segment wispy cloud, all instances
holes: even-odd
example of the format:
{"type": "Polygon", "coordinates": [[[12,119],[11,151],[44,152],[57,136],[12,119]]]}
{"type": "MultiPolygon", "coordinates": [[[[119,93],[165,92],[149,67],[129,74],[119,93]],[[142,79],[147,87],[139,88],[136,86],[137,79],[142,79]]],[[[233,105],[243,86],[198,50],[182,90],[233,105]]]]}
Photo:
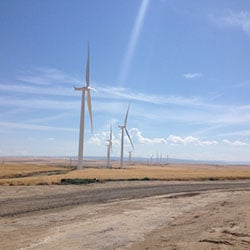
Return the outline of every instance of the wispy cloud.
{"type": "Polygon", "coordinates": [[[0,90],[6,92],[12,92],[30,94],[46,95],[65,96],[74,96],[75,94],[74,90],[73,92],[73,87],[67,87],[49,86],[48,88],[47,84],[45,88],[45,86],[33,86],[25,84],[7,83],[0,83],[0,90]]]}
{"type": "Polygon", "coordinates": [[[238,130],[225,133],[221,134],[221,136],[238,136],[242,137],[240,136],[245,137],[250,136],[250,129],[246,129],[244,130],[238,130]]]}
{"type": "Polygon", "coordinates": [[[31,118],[27,120],[25,120],[25,124],[26,123],[32,124],[37,123],[35,124],[39,123],[43,123],[47,122],[46,123],[60,120],[69,119],[70,116],[72,116],[72,113],[66,112],[62,112],[55,115],[51,116],[46,116],[38,118],[31,118]]]}
{"type": "Polygon", "coordinates": [[[115,98],[139,101],[156,104],[164,104],[185,105],[202,105],[202,103],[200,99],[196,97],[187,97],[171,95],[169,96],[165,96],[149,94],[139,92],[135,92],[130,89],[117,87],[110,87],[106,86],[108,87],[96,87],[98,88],[100,97],[108,98],[113,99],[115,98]]]}
{"type": "MultiPolygon", "coordinates": [[[[129,99],[133,102],[133,111],[130,115],[134,118],[134,122],[133,126],[139,126],[139,120],[145,119],[148,123],[161,125],[167,122],[174,122],[196,125],[197,129],[192,135],[207,136],[206,128],[212,128],[213,138],[222,138],[222,128],[231,126],[231,134],[236,133],[242,133],[242,131],[232,131],[232,126],[239,125],[243,128],[247,126],[250,122],[250,105],[227,105],[217,103],[195,96],[160,95],[141,92],[127,88],[118,87],[110,85],[96,84],[97,92],[93,93],[93,112],[105,114],[107,121],[102,121],[104,125],[109,119],[122,119],[117,117],[121,116],[121,110],[125,110],[129,99]]],[[[7,84],[1,83],[0,88],[1,95],[0,104],[4,111],[1,115],[2,121],[8,122],[12,111],[19,109],[21,113],[26,114],[31,111],[43,111],[47,110],[64,113],[70,113],[71,117],[78,115],[80,107],[80,95],[73,90],[72,86],[59,86],[55,83],[61,78],[56,74],[67,75],[59,70],[49,69],[44,71],[50,80],[51,86],[21,82],[11,83],[7,84]],[[65,98],[65,96],[72,97],[73,98],[65,98]]],[[[167,137],[151,138],[143,137],[139,131],[135,136],[138,142],[153,143],[166,143],[167,137]]],[[[36,116],[37,121],[27,121],[27,123],[36,124],[38,123],[43,125],[45,117],[36,116]]],[[[196,143],[205,144],[203,141],[199,142],[196,143]]],[[[99,126],[102,130],[105,126],[99,126]]],[[[73,78],[69,75],[68,78],[73,78]]]]}
{"type": "MultiPolygon", "coordinates": [[[[40,68],[38,67],[33,70],[21,73],[23,75],[18,77],[19,81],[15,83],[0,83],[0,91],[5,92],[5,96],[17,93],[27,94],[26,100],[36,104],[36,100],[30,96],[28,97],[29,94],[34,94],[46,96],[77,96],[73,88],[74,83],[79,83],[80,81],[69,75],[57,69],[51,68],[40,68]],[[64,83],[68,83],[65,85],[60,85],[64,83]]],[[[126,88],[100,84],[96,84],[95,88],[99,91],[93,94],[93,98],[102,99],[100,98],[108,99],[112,102],[119,100],[120,101],[127,101],[129,100],[163,105],[167,104],[185,106],[212,106],[212,105],[204,102],[198,97],[189,97],[174,95],[156,95],[139,92],[126,88]]],[[[17,102],[26,103],[24,102],[16,100],[17,102]]],[[[54,108],[52,104],[50,108],[54,108]]],[[[195,75],[200,73],[194,73],[195,75]]]]}
{"type": "Polygon", "coordinates": [[[232,89],[242,88],[249,87],[250,85],[250,81],[246,81],[238,83],[237,83],[231,86],[232,89]]]}
{"type": "Polygon", "coordinates": [[[202,76],[202,74],[200,73],[186,73],[182,75],[187,79],[189,79],[198,78],[202,76]]]}
{"type": "Polygon", "coordinates": [[[17,77],[17,79],[23,82],[40,85],[48,85],[46,86],[56,83],[58,86],[58,84],[62,85],[66,83],[74,84],[79,83],[79,80],[68,75],[59,70],[54,68],[50,68],[34,67],[32,70],[28,71],[19,71],[20,73],[17,77]]]}
{"type": "Polygon", "coordinates": [[[111,101],[115,99],[119,99],[121,101],[130,100],[140,102],[144,102],[150,104],[154,104],[159,105],[158,112],[149,113],[145,113],[149,118],[156,119],[157,114],[160,114],[161,118],[166,117],[169,119],[188,121],[192,122],[196,122],[215,124],[237,124],[246,123],[250,122],[250,105],[225,105],[213,103],[212,104],[210,100],[206,100],[199,97],[194,97],[158,95],[144,93],[140,92],[136,92],[130,89],[113,87],[100,87],[97,97],[107,98],[111,101]],[[170,105],[176,108],[174,109],[166,110],[166,105],[170,105]],[[178,114],[176,114],[176,110],[178,110],[178,114]],[[171,110],[173,110],[172,114],[171,110]]]}
{"type": "Polygon", "coordinates": [[[226,22],[224,23],[226,23],[233,26],[241,28],[241,29],[249,35],[250,35],[250,12],[248,11],[242,11],[238,12],[228,11],[227,15],[222,19],[226,22]]]}
{"type": "Polygon", "coordinates": [[[219,26],[223,27],[224,26],[229,26],[241,29],[244,32],[249,35],[250,35],[250,11],[247,11],[243,10],[238,12],[230,10],[227,10],[226,12],[218,14],[213,14],[209,16],[210,20],[211,20],[219,26]]]}
{"type": "MultiPolygon", "coordinates": [[[[113,100],[115,99],[124,100],[132,100],[139,101],[156,104],[163,104],[186,105],[203,105],[200,99],[196,97],[190,97],[176,96],[172,95],[170,96],[150,95],[145,93],[135,92],[130,89],[110,86],[100,87],[102,86],[96,86],[97,90],[93,97],[102,98],[113,100]]],[[[69,87],[64,87],[52,86],[48,87],[40,86],[33,86],[22,84],[16,84],[0,83],[0,90],[5,92],[12,93],[17,93],[32,94],[54,96],[72,96],[72,97],[77,95],[73,88],[69,87]]]]}
{"type": "Polygon", "coordinates": [[[0,122],[0,128],[5,129],[24,129],[31,130],[48,131],[66,131],[73,132],[77,131],[77,129],[71,128],[56,127],[40,125],[27,123],[13,122],[0,122]]]}
{"type": "MultiPolygon", "coordinates": [[[[245,124],[250,122],[250,105],[224,105],[212,103],[208,100],[203,99],[199,97],[192,97],[169,95],[157,95],[134,91],[130,89],[105,85],[107,86],[96,85],[98,92],[93,93],[93,108],[94,112],[107,112],[107,114],[119,114],[124,105],[128,100],[135,101],[139,112],[140,107],[145,109],[144,104],[152,104],[159,105],[156,112],[154,107],[148,106],[152,112],[140,112],[139,116],[143,116],[150,120],[168,121],[189,122],[204,124],[222,125],[237,124],[245,124]],[[168,105],[171,105],[171,109],[167,109],[168,105]]],[[[28,110],[35,109],[66,110],[73,110],[78,111],[80,106],[80,95],[70,87],[41,86],[15,83],[16,84],[0,84],[0,89],[4,96],[0,100],[0,106],[10,108],[24,108],[28,110]],[[33,94],[40,95],[37,99],[33,94]],[[66,96],[73,98],[62,98],[66,96]],[[26,95],[20,95],[21,92],[26,95]]]]}
{"type": "Polygon", "coordinates": [[[52,110],[77,110],[79,107],[79,102],[77,101],[73,101],[55,100],[51,100],[43,98],[39,99],[31,98],[16,98],[14,99],[11,97],[3,99],[0,100],[0,106],[9,108],[12,107],[24,108],[31,109],[39,109],[43,110],[47,109],[52,110]]]}
{"type": "Polygon", "coordinates": [[[229,145],[234,146],[244,146],[249,145],[247,143],[237,140],[236,141],[232,141],[225,139],[224,138],[223,142],[229,145]]]}

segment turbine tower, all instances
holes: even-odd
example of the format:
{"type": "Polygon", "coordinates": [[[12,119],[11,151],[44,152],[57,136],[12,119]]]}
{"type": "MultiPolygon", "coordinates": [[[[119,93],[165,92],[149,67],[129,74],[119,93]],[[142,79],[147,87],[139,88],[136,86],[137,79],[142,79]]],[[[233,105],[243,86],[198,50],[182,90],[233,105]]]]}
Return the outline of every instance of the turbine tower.
{"type": "Polygon", "coordinates": [[[84,141],[84,137],[85,109],[85,94],[86,92],[88,110],[90,119],[91,131],[93,133],[92,111],[91,101],[90,88],[90,67],[89,48],[89,43],[88,45],[87,57],[86,74],[86,86],[82,87],[74,87],[75,91],[80,91],[82,92],[81,109],[80,122],[79,139],[78,158],[78,168],[79,170],[83,169],[83,157],[84,141]]]}
{"type": "Polygon", "coordinates": [[[125,131],[127,135],[133,149],[134,151],[134,148],[131,138],[129,134],[126,125],[127,127],[128,112],[129,114],[130,103],[129,103],[127,111],[125,117],[124,124],[122,125],[117,126],[122,130],[121,139],[121,147],[120,164],[120,168],[124,167],[123,166],[123,162],[124,146],[124,131],[125,131]]]}
{"type": "Polygon", "coordinates": [[[129,151],[128,154],[128,158],[130,166],[131,165],[132,157],[132,152],[134,151],[129,151]]]}
{"type": "Polygon", "coordinates": [[[108,140],[106,141],[108,142],[107,147],[107,168],[111,168],[110,159],[110,153],[112,149],[112,127],[110,124],[110,135],[108,140]]]}

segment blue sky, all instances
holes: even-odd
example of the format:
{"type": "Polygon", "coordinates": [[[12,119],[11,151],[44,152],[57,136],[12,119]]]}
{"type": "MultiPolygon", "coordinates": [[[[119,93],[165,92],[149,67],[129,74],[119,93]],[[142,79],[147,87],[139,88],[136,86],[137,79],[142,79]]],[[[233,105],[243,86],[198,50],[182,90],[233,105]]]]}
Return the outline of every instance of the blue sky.
{"type": "MultiPolygon", "coordinates": [[[[73,86],[85,85],[85,71],[87,52],[87,42],[90,41],[90,56],[91,84],[98,92],[92,91],[94,134],[91,134],[88,116],[86,120],[85,143],[84,154],[90,156],[102,156],[106,155],[109,126],[113,123],[113,156],[119,156],[120,146],[120,132],[117,125],[122,124],[129,100],[131,105],[128,121],[128,126],[135,148],[133,155],[145,157],[160,155],[181,158],[203,160],[250,161],[250,62],[250,2],[246,0],[213,0],[209,1],[179,0],[96,0],[74,1],[64,0],[24,1],[0,1],[0,28],[1,32],[0,61],[0,155],[69,156],[77,155],[81,93],[73,90],[73,86]]],[[[131,151],[131,147],[126,139],[125,144],[125,152],[131,151]]]]}

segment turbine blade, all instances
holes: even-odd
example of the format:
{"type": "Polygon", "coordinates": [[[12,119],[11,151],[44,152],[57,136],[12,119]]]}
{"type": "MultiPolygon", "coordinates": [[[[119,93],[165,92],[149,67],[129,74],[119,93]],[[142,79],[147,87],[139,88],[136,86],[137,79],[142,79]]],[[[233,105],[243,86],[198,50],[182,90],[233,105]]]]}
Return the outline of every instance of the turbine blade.
{"type": "Polygon", "coordinates": [[[96,92],[97,94],[98,92],[98,90],[96,88],[90,87],[88,88],[96,92]]]}
{"type": "Polygon", "coordinates": [[[110,141],[112,141],[112,125],[110,125],[110,141]]]}
{"type": "Polygon", "coordinates": [[[126,114],[124,122],[124,126],[126,127],[128,116],[130,105],[130,101],[128,107],[126,114]]]}
{"type": "Polygon", "coordinates": [[[109,143],[110,141],[110,147],[112,151],[112,125],[110,125],[110,138],[109,143]]]}
{"type": "Polygon", "coordinates": [[[93,132],[93,126],[92,115],[92,111],[91,100],[90,89],[87,89],[87,100],[88,110],[90,119],[91,129],[92,134],[93,132]]]}
{"type": "Polygon", "coordinates": [[[90,65],[89,50],[89,44],[88,42],[88,47],[87,58],[86,73],[86,83],[87,87],[89,87],[90,81],[90,65]]]}
{"type": "Polygon", "coordinates": [[[134,146],[130,136],[126,127],[125,126],[125,130],[130,142],[133,149],[134,151],[134,146]]]}

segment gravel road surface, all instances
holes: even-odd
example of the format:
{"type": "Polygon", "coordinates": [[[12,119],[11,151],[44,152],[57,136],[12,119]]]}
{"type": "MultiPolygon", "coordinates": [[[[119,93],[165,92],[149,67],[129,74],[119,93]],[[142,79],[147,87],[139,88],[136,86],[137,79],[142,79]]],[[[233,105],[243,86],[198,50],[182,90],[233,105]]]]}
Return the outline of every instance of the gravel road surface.
{"type": "MultiPolygon", "coordinates": [[[[169,183],[149,182],[151,183],[144,182],[139,185],[131,182],[131,184],[124,186],[119,186],[114,183],[112,187],[106,187],[105,184],[93,185],[93,188],[84,188],[66,192],[64,193],[58,193],[50,194],[46,193],[37,195],[33,195],[21,197],[7,197],[1,198],[0,207],[0,216],[3,217],[20,215],[44,210],[55,209],[62,209],[67,207],[71,207],[84,204],[98,204],[110,202],[116,200],[123,200],[136,199],[148,197],[173,193],[192,192],[225,189],[235,189],[250,188],[250,181],[215,181],[217,182],[191,183],[169,183]],[[104,186],[100,189],[100,185],[104,186]],[[95,187],[99,185],[99,187],[95,187]]],[[[66,190],[69,186],[64,186],[66,190]]]]}

